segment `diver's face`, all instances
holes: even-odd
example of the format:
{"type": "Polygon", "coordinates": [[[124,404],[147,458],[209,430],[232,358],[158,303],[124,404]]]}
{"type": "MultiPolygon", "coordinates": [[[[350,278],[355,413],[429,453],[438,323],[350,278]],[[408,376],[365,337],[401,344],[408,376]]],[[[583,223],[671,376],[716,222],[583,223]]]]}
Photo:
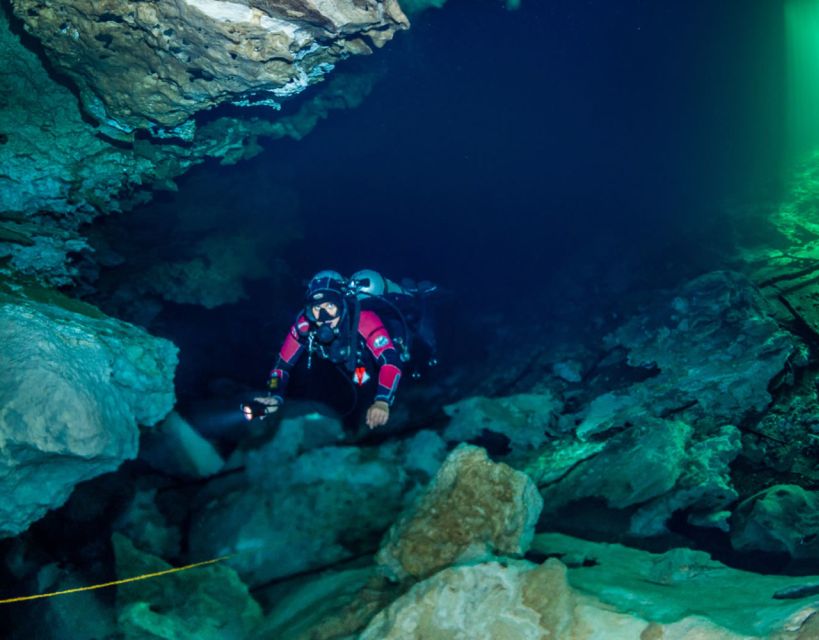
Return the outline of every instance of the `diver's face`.
{"type": "Polygon", "coordinates": [[[320,326],[326,324],[333,328],[337,326],[340,320],[339,310],[338,306],[331,302],[325,302],[318,305],[314,305],[311,309],[312,316],[317,319],[316,324],[320,326]],[[323,309],[325,313],[321,313],[323,309]]]}

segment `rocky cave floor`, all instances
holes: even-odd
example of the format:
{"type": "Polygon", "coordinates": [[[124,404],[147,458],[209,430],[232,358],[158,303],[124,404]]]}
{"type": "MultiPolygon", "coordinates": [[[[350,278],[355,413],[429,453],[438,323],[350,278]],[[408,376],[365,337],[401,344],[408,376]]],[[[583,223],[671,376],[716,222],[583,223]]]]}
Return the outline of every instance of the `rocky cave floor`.
{"type": "MultiPolygon", "coordinates": [[[[203,171],[176,200],[157,197],[146,218],[118,224],[110,214],[134,209],[199,164],[225,168],[257,156],[274,139],[301,139],[334,111],[357,107],[385,71],[373,64],[336,64],[380,48],[434,2],[258,2],[113,3],[0,0],[0,74],[11,99],[0,101],[0,539],[0,598],[11,598],[100,584],[209,560],[210,564],[116,587],[0,605],[0,637],[13,639],[426,640],[570,639],[819,638],[819,224],[819,157],[806,159],[785,202],[720,213],[711,224],[648,260],[628,244],[587,243],[538,294],[550,309],[522,329],[496,314],[475,315],[463,329],[481,346],[417,384],[405,384],[389,428],[362,438],[325,407],[293,400],[275,420],[244,424],[235,408],[243,392],[232,380],[210,379],[210,395],[177,404],[179,347],[153,328],[168,304],[217,309],[253,295],[248,282],[269,280],[280,295],[290,274],[281,254],[300,237],[298,193],[284,178],[252,197],[241,183],[203,171]],[[269,228],[260,229],[252,212],[272,204],[269,228]]],[[[220,344],[207,357],[220,359],[220,344]]]]}
{"type": "MultiPolygon", "coordinates": [[[[733,266],[687,279],[677,287],[625,296],[581,326],[558,314],[535,333],[546,338],[536,347],[498,329],[497,317],[485,317],[474,330],[491,336],[479,358],[485,364],[503,359],[507,366],[444,367],[435,379],[406,387],[389,430],[357,440],[327,408],[293,400],[275,421],[242,423],[231,396],[209,398],[211,406],[223,406],[222,419],[172,413],[157,426],[142,428],[137,459],[77,486],[66,504],[0,544],[5,598],[115,580],[207,559],[231,556],[216,564],[112,589],[6,606],[5,638],[539,638],[546,632],[562,638],[817,638],[816,598],[819,594],[819,411],[819,315],[811,315],[815,293],[812,247],[804,244],[801,256],[750,252],[733,266]]],[[[27,468],[48,467],[47,459],[20,461],[17,484],[31,480],[27,500],[59,478],[59,467],[39,476],[27,468]]],[[[579,300],[586,285],[579,281],[564,300],[579,300]]]]}

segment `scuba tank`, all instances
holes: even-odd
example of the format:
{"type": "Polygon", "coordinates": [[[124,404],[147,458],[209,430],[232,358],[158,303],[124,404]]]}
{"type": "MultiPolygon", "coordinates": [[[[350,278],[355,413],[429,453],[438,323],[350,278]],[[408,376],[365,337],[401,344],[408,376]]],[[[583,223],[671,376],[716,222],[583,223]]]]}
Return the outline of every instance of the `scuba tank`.
{"type": "Polygon", "coordinates": [[[399,285],[373,270],[366,269],[355,272],[350,280],[350,286],[355,296],[355,300],[361,310],[370,310],[376,312],[387,330],[399,354],[401,361],[405,363],[411,360],[411,350],[412,332],[409,324],[412,319],[412,311],[407,304],[413,301],[413,295],[399,285]]]}

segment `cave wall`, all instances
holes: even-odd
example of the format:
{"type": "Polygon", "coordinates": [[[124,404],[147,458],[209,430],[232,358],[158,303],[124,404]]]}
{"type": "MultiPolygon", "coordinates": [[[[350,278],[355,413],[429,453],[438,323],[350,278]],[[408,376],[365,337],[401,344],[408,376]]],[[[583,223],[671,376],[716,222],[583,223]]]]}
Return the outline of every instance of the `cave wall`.
{"type": "Polygon", "coordinates": [[[333,110],[354,107],[368,94],[379,73],[377,68],[338,71],[285,114],[280,114],[281,103],[325,78],[338,62],[355,54],[367,54],[410,24],[395,2],[343,3],[263,3],[201,2],[73,3],[15,2],[0,10],[0,72],[6,90],[0,102],[0,270],[6,275],[21,274],[51,285],[67,285],[78,275],[71,256],[91,252],[80,228],[101,214],[128,210],[150,199],[157,189],[175,189],[174,178],[211,157],[230,165],[261,152],[260,139],[301,138],[333,110]]]}

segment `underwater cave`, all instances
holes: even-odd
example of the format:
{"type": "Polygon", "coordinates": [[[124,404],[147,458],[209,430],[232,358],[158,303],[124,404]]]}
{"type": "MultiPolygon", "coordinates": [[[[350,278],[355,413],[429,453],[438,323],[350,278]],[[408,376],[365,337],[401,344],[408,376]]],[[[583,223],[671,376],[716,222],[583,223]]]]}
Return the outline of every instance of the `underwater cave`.
{"type": "Polygon", "coordinates": [[[0,524],[0,638],[57,640],[242,639],[297,640],[762,638],[804,640],[819,637],[819,37],[819,0],[616,2],[600,0],[179,0],[169,1],[0,0],[0,524]]]}

